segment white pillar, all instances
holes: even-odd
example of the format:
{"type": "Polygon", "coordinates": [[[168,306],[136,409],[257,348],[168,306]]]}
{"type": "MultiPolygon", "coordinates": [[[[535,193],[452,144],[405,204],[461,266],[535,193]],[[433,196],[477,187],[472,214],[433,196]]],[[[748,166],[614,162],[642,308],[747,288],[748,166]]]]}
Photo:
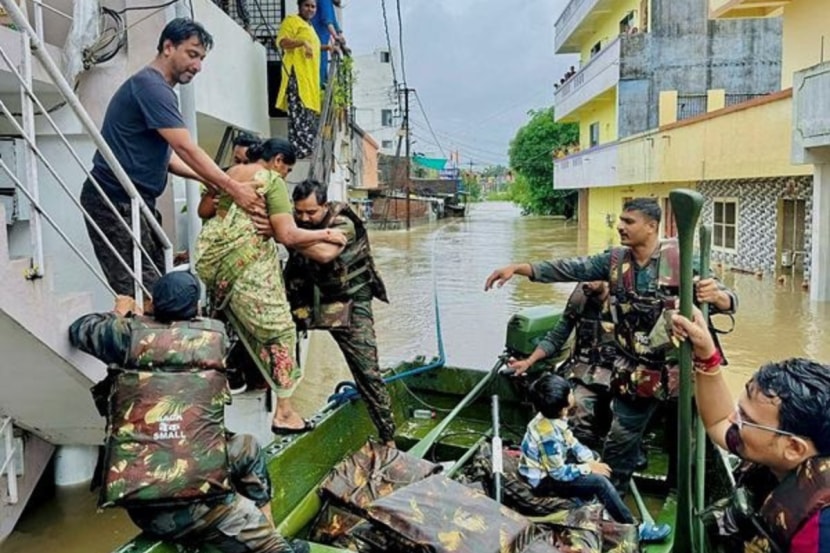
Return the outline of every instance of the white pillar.
{"type": "Polygon", "coordinates": [[[58,486],[68,486],[86,482],[92,479],[97,460],[98,448],[94,446],[69,446],[63,445],[58,447],[55,460],[55,484],[58,486]]]}
{"type": "Polygon", "coordinates": [[[830,163],[814,164],[813,195],[811,268],[810,291],[811,300],[823,302],[830,301],[830,163]]]}

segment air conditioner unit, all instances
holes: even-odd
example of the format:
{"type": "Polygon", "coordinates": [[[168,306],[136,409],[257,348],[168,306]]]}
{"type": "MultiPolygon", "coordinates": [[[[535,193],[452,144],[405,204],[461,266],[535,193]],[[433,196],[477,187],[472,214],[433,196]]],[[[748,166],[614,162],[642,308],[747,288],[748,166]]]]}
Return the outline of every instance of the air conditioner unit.
{"type": "MultiPolygon", "coordinates": [[[[0,167],[0,201],[4,205],[7,225],[10,225],[17,221],[24,221],[29,220],[30,212],[30,203],[24,194],[18,190],[14,181],[4,168],[0,167]]],[[[27,184],[26,177],[24,149],[27,145],[23,139],[15,138],[0,138],[0,159],[23,186],[27,184]]]]}

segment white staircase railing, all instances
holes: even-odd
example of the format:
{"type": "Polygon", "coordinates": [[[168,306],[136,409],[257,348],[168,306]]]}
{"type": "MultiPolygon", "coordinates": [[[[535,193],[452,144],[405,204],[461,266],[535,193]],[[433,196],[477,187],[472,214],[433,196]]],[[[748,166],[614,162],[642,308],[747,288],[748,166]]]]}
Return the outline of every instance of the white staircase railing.
{"type": "Polygon", "coordinates": [[[14,435],[14,426],[11,417],[3,416],[0,420],[0,432],[3,436],[5,458],[0,469],[0,474],[5,474],[7,479],[7,496],[4,501],[8,504],[16,504],[18,501],[18,486],[17,479],[18,475],[16,441],[14,435]]]}
{"type": "MultiPolygon", "coordinates": [[[[40,161],[106,245],[116,256],[135,282],[135,298],[138,305],[142,305],[143,295],[150,293],[142,283],[142,254],[151,259],[141,244],[141,216],[163,246],[166,271],[172,267],[173,259],[172,244],[153,214],[141,197],[55,62],[48,53],[41,37],[43,32],[39,1],[35,3],[35,29],[29,24],[24,2],[20,8],[14,0],[0,0],[1,4],[21,34],[21,71],[15,67],[9,55],[0,46],[0,56],[17,80],[20,89],[22,108],[22,125],[18,121],[6,104],[0,98],[0,110],[18,134],[22,136],[26,144],[26,180],[25,184],[0,158],[0,167],[9,177],[16,187],[30,202],[32,209],[31,231],[33,252],[31,278],[42,277],[43,261],[43,246],[40,228],[41,220],[46,221],[90,270],[114,296],[114,291],[103,276],[79,249],[40,204],[36,160],[40,161]],[[87,167],[43,104],[34,93],[31,74],[32,56],[36,57],[105,160],[130,199],[131,219],[129,224],[118,217],[133,243],[132,267],[120,257],[104,231],[93,220],[37,145],[34,120],[34,107],[39,107],[39,115],[46,119],[110,210],[118,216],[118,211],[87,167]]],[[[151,266],[159,274],[158,270],[151,262],[151,266]]],[[[110,232],[116,229],[105,229],[110,232]]]]}

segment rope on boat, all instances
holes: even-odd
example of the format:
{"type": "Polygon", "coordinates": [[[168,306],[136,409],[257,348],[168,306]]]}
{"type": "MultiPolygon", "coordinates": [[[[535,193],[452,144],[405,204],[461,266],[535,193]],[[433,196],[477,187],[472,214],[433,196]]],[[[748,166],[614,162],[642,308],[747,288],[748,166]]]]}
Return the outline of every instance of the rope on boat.
{"type": "MultiPolygon", "coordinates": [[[[438,356],[431,362],[385,378],[384,382],[388,383],[443,367],[446,361],[446,357],[442,332],[436,264],[436,247],[437,239],[447,227],[446,225],[438,229],[432,236],[431,257],[433,300],[438,356]]],[[[327,405],[322,409],[325,411],[338,406],[343,403],[358,398],[359,394],[354,383],[350,381],[343,381],[336,386],[336,392],[329,397],[327,405]]]]}

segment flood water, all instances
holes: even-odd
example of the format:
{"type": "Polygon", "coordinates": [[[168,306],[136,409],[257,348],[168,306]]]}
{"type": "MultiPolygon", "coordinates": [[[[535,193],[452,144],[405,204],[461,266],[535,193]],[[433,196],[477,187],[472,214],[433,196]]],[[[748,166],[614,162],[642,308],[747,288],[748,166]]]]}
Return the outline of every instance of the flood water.
{"type": "MultiPolygon", "coordinates": [[[[493,269],[514,261],[550,259],[588,253],[574,225],[555,218],[522,217],[518,209],[508,203],[484,203],[473,206],[466,220],[447,220],[406,231],[372,232],[371,239],[376,259],[389,290],[390,305],[375,303],[376,326],[382,363],[385,367],[418,355],[437,356],[433,295],[437,292],[447,364],[484,369],[490,368],[503,348],[506,322],[517,309],[543,304],[564,304],[574,285],[570,284],[534,284],[519,276],[499,290],[483,293],[483,282],[493,269]]],[[[722,275],[724,282],[737,291],[741,304],[734,331],[722,339],[731,364],[728,371],[731,386],[737,390],[761,363],[796,356],[804,356],[830,363],[830,304],[810,304],[808,294],[800,289],[801,278],[787,278],[781,283],[767,276],[763,279],[728,272],[722,275]]],[[[33,552],[59,550],[63,553],[103,553],[112,551],[135,533],[132,525],[120,509],[96,513],[94,497],[82,488],[60,490],[56,499],[26,515],[15,532],[0,548],[1,553],[33,552]]],[[[351,379],[336,346],[324,335],[314,336],[307,364],[308,375],[297,392],[299,407],[308,415],[323,403],[337,382],[351,379]]]]}

